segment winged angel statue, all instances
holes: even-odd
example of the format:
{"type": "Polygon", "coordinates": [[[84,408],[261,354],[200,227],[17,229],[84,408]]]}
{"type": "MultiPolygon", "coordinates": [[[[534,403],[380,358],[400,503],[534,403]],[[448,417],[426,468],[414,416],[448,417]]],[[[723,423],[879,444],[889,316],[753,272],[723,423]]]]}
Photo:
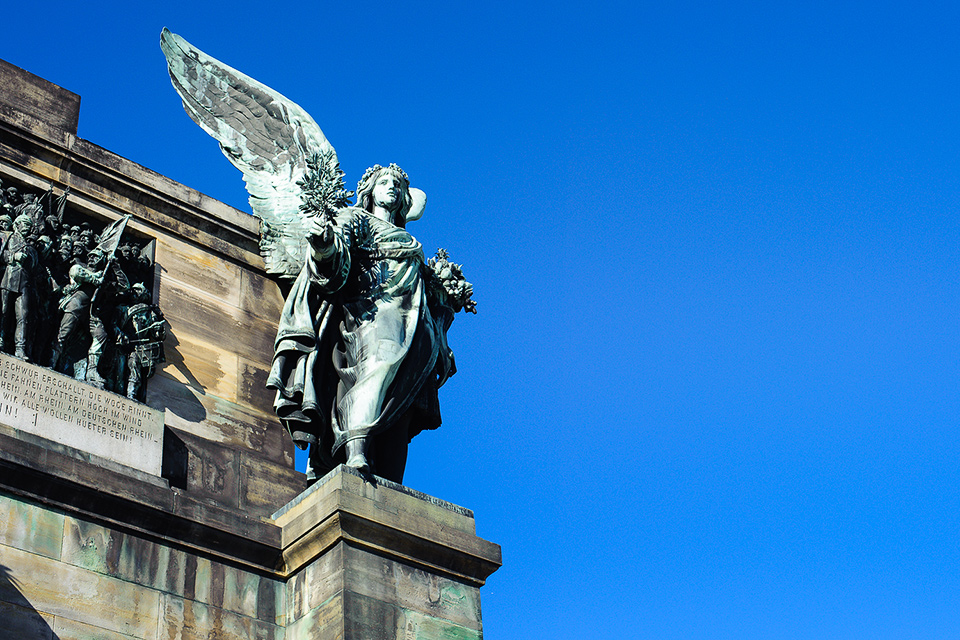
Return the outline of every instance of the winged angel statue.
{"type": "Polygon", "coordinates": [[[346,191],[335,151],[313,119],[298,105],[266,86],[197,50],[182,38],[164,29],[160,39],[173,83],[189,116],[219,143],[224,154],[243,174],[253,212],[261,221],[261,250],[268,273],[290,286],[279,323],[268,387],[276,390],[275,410],[299,447],[310,445],[308,476],[315,480],[340,463],[401,483],[410,439],[422,430],[440,426],[437,390],[457,369],[445,335],[457,311],[475,312],[471,286],[443,250],[425,263],[421,246],[404,227],[421,216],[427,199],[423,192],[410,187],[408,175],[395,164],[368,168],[354,193],[346,191]]]}

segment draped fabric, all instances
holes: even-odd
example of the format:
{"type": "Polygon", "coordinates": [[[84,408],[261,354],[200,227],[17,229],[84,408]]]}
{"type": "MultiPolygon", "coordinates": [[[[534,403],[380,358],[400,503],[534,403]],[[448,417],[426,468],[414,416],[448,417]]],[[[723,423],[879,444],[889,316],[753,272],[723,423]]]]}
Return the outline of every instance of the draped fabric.
{"type": "Polygon", "coordinates": [[[373,436],[393,426],[406,412],[411,412],[410,438],[423,429],[433,429],[440,425],[437,372],[444,376],[453,357],[446,345],[447,313],[442,307],[433,312],[428,304],[421,245],[406,231],[356,208],[345,208],[335,216],[334,254],[319,263],[309,257],[285,302],[278,329],[274,359],[267,386],[277,390],[275,410],[299,446],[314,445],[322,465],[332,468],[342,456],[341,449],[348,440],[373,436]],[[350,233],[361,221],[370,228],[361,242],[350,233]]]}

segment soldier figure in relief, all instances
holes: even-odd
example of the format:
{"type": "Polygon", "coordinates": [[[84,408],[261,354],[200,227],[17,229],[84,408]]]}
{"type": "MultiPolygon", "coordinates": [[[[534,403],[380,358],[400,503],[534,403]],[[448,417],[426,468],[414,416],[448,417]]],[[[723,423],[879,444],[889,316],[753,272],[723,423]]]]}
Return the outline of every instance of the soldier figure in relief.
{"type": "Polygon", "coordinates": [[[97,289],[103,282],[106,257],[102,251],[95,249],[89,253],[86,263],[77,263],[69,268],[69,283],[63,290],[59,308],[62,313],[59,330],[55,341],[50,364],[51,368],[68,373],[78,379],[85,379],[87,368],[87,346],[84,341],[89,337],[87,332],[90,324],[90,306],[97,289]]]}
{"type": "Polygon", "coordinates": [[[0,253],[5,267],[0,285],[0,349],[9,353],[11,328],[13,334],[14,356],[29,361],[28,344],[35,303],[35,272],[39,266],[39,257],[30,237],[34,229],[34,220],[28,215],[20,214],[14,222],[14,230],[5,236],[0,253]]]}
{"type": "Polygon", "coordinates": [[[129,238],[121,244],[130,215],[110,222],[99,235],[89,220],[72,226],[63,224],[70,187],[54,198],[52,185],[42,196],[0,186],[0,350],[27,361],[42,364],[103,389],[129,394],[144,402],[146,381],[162,358],[163,316],[155,305],[149,304],[150,295],[144,283],[152,277],[152,250],[143,250],[129,238]],[[124,345],[118,345],[119,324],[125,324],[124,345]],[[18,214],[12,221],[8,212],[18,214]]]}
{"type": "Polygon", "coordinates": [[[158,307],[151,303],[151,294],[143,284],[137,283],[132,286],[133,301],[129,307],[123,308],[118,323],[118,341],[123,355],[127,397],[143,402],[145,400],[146,380],[154,374],[157,364],[164,362],[163,342],[165,335],[163,315],[158,307]]]}

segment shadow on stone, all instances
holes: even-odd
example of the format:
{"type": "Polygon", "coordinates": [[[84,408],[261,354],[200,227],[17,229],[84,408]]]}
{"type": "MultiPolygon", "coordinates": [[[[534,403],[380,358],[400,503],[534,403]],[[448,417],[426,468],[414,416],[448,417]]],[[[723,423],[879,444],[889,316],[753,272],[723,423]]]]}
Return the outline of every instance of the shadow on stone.
{"type": "Polygon", "coordinates": [[[206,409],[190,389],[191,388],[205,395],[204,387],[187,366],[179,349],[180,343],[175,334],[172,330],[167,330],[164,344],[166,355],[167,366],[171,366],[175,369],[187,380],[187,384],[179,383],[183,388],[177,393],[175,399],[171,398],[169,393],[161,395],[163,402],[155,403],[155,397],[148,396],[148,404],[154,408],[162,410],[169,409],[172,413],[189,422],[198,423],[203,421],[207,416],[206,409]]]}
{"type": "Polygon", "coordinates": [[[43,617],[31,604],[20,590],[20,584],[8,567],[0,565],[0,622],[0,633],[3,637],[45,640],[60,640],[43,617]]]}
{"type": "Polygon", "coordinates": [[[170,428],[165,427],[164,431],[161,476],[169,481],[171,486],[182,489],[187,489],[187,476],[189,457],[188,448],[181,438],[170,428]]]}

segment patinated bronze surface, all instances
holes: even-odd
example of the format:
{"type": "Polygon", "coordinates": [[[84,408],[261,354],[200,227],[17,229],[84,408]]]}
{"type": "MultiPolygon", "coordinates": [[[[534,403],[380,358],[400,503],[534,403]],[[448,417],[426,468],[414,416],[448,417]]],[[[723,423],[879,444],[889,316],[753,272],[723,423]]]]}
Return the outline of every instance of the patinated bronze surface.
{"type": "Polygon", "coordinates": [[[358,184],[355,206],[349,202],[355,193],[346,191],[336,153],[310,115],[279,93],[197,50],[181,38],[164,29],[161,40],[172,80],[190,117],[219,142],[226,157],[243,172],[254,214],[261,219],[261,249],[267,271],[290,288],[279,324],[268,387],[276,390],[275,410],[299,447],[311,446],[309,476],[317,479],[339,463],[401,483],[409,440],[422,430],[436,428],[441,424],[437,389],[456,371],[453,355],[445,336],[456,311],[476,312],[471,287],[442,249],[434,260],[425,261],[421,246],[405,227],[423,214],[426,197],[397,165],[370,167],[358,184]]]}
{"type": "Polygon", "coordinates": [[[40,195],[12,186],[0,189],[0,262],[0,350],[24,360],[46,366],[103,389],[113,391],[141,401],[145,399],[145,381],[163,359],[162,344],[164,337],[163,316],[152,302],[152,262],[149,248],[124,237],[126,216],[106,226],[67,209],[68,189],[55,198],[52,189],[40,195]]]}

